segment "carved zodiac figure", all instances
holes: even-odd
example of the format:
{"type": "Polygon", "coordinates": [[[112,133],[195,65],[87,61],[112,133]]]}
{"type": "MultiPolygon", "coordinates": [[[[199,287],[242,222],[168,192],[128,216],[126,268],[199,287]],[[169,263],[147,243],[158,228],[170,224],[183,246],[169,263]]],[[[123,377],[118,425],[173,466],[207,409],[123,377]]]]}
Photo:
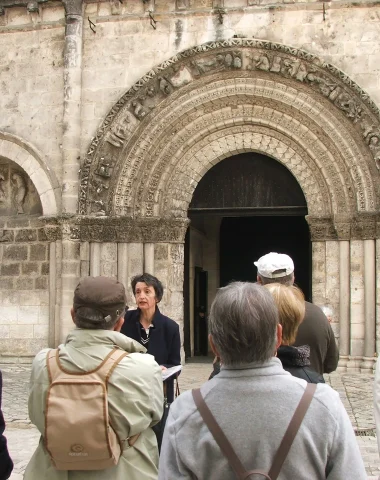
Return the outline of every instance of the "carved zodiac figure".
{"type": "Polygon", "coordinates": [[[12,191],[13,195],[12,195],[14,203],[17,209],[17,214],[22,214],[25,212],[23,207],[26,195],[27,190],[26,188],[26,184],[24,179],[21,175],[17,173],[13,173],[12,178],[11,176],[13,189],[12,191]]]}
{"type": "MultiPolygon", "coordinates": [[[[105,178],[109,178],[110,176],[110,163],[101,162],[98,169],[96,173],[100,176],[105,178]]],[[[105,159],[102,156],[101,161],[105,159]]]]}
{"type": "Polygon", "coordinates": [[[169,95],[173,90],[173,88],[171,84],[163,77],[158,77],[159,83],[159,87],[160,89],[165,95],[169,95]]]}
{"type": "Polygon", "coordinates": [[[265,55],[261,55],[259,56],[255,56],[254,59],[256,62],[255,67],[259,69],[264,71],[268,71],[270,67],[270,65],[268,57],[265,55]]]}
{"type": "Polygon", "coordinates": [[[139,119],[141,119],[146,116],[147,112],[146,112],[141,104],[137,100],[133,100],[131,103],[132,108],[133,106],[134,115],[139,119]]]}

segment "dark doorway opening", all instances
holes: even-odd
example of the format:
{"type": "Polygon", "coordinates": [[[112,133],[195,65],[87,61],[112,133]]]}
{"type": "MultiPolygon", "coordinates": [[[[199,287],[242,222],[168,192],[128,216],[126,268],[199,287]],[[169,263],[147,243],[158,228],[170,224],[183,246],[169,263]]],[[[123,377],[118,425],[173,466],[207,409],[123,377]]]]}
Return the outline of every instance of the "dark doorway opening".
{"type": "Polygon", "coordinates": [[[209,312],[209,308],[218,287],[235,280],[256,282],[257,270],[253,263],[261,256],[272,251],[290,254],[295,264],[296,283],[303,291],[307,299],[311,300],[311,245],[308,225],[304,217],[308,214],[306,200],[298,181],[284,165],[272,158],[255,152],[247,152],[224,159],[211,168],[202,178],[195,189],[188,213],[191,223],[185,241],[184,330],[184,344],[186,357],[203,353],[203,340],[207,332],[203,327],[201,310],[206,302],[206,317],[209,312]]]}
{"type": "Polygon", "coordinates": [[[224,286],[232,281],[256,281],[257,270],[253,263],[264,254],[271,252],[286,253],[294,260],[296,283],[304,292],[306,299],[311,300],[310,268],[311,262],[311,254],[309,229],[305,217],[295,216],[260,216],[258,217],[231,217],[223,218],[220,230],[220,286],[224,286]]]}

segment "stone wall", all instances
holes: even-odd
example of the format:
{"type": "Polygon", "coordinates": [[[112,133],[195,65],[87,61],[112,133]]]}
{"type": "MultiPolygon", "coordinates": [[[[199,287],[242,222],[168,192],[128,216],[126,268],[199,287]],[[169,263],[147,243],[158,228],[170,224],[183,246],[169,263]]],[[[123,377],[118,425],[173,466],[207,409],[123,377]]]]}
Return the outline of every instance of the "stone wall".
{"type": "Polygon", "coordinates": [[[7,235],[7,241],[0,244],[0,353],[0,362],[13,361],[17,357],[29,356],[48,345],[49,323],[49,245],[42,224],[37,218],[29,217],[12,218],[8,217],[1,220],[1,227],[7,235]]]}
{"type": "Polygon", "coordinates": [[[0,19],[0,111],[0,131],[18,135],[42,152],[57,177],[61,179],[61,148],[63,129],[62,123],[63,107],[63,58],[64,36],[64,10],[61,2],[56,2],[40,7],[39,13],[29,13],[25,7],[6,8],[0,19]]]}
{"type": "MultiPolygon", "coordinates": [[[[380,106],[380,47],[377,40],[380,8],[375,2],[366,4],[330,2],[323,4],[319,2],[290,3],[278,1],[242,0],[207,1],[203,0],[152,0],[144,5],[141,1],[113,2],[90,2],[85,5],[82,72],[81,153],[83,157],[97,128],[119,97],[137,80],[156,65],[185,49],[210,41],[239,37],[258,38],[290,45],[307,50],[341,69],[369,93],[374,101],[380,106]],[[153,12],[154,23],[148,16],[149,9],[153,12]],[[93,22],[95,33],[91,29],[87,17],[93,22]],[[219,6],[223,9],[220,17],[219,6]]],[[[1,69],[2,84],[0,130],[18,135],[34,144],[46,157],[57,178],[62,179],[62,162],[61,145],[65,128],[62,124],[64,89],[63,66],[64,34],[64,9],[61,2],[39,3],[39,12],[28,12],[26,7],[5,8],[0,20],[0,47],[3,58],[1,69]]]]}

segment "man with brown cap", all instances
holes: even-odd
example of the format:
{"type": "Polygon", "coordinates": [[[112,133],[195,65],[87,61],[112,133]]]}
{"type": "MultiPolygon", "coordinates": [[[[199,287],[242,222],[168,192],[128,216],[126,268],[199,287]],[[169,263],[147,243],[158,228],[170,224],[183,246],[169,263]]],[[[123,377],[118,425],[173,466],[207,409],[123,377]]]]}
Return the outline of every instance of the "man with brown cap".
{"type": "Polygon", "coordinates": [[[155,434],[151,428],[161,419],[163,407],[163,394],[161,369],[151,355],[145,354],[145,347],[119,332],[123,323],[126,304],[125,287],[115,279],[106,277],[84,277],[75,289],[71,314],[75,327],[69,334],[64,343],[58,347],[59,362],[63,370],[76,374],[83,374],[97,369],[115,348],[129,353],[118,362],[108,379],[107,390],[109,421],[122,446],[122,453],[116,465],[102,470],[59,470],[55,468],[46,447],[45,433],[47,394],[50,384],[47,363],[47,356],[49,349],[42,350],[33,361],[30,385],[29,408],[30,419],[37,427],[41,433],[41,441],[27,467],[24,480],[39,480],[44,477],[53,480],[119,480],[127,478],[131,480],[156,480],[158,470],[158,452],[155,434]],[[131,448],[129,438],[138,438],[131,448]]]}

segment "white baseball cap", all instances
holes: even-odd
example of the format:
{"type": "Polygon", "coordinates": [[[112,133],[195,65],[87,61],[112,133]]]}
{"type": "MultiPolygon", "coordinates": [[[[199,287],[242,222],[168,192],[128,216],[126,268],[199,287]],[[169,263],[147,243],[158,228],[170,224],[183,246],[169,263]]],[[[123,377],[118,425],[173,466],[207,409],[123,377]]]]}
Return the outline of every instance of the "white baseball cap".
{"type": "Polygon", "coordinates": [[[285,254],[280,254],[275,252],[271,252],[261,257],[260,257],[258,261],[253,263],[258,269],[258,274],[264,277],[269,278],[280,278],[289,275],[294,272],[294,264],[292,260],[289,256],[285,254]]]}

